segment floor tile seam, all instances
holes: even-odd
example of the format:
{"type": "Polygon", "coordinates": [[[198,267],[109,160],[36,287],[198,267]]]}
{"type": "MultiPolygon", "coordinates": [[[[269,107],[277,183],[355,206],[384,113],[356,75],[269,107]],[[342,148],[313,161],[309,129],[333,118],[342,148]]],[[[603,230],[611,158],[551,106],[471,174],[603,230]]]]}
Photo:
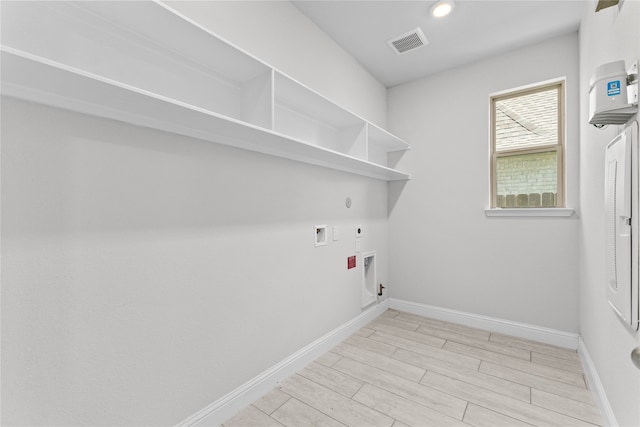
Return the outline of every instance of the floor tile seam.
{"type": "MultiPolygon", "coordinates": [[[[470,347],[474,349],[488,352],[501,357],[508,357],[517,361],[533,363],[530,360],[509,355],[497,352],[480,347],[474,346],[468,343],[456,341],[452,339],[448,339],[447,341],[452,343],[470,347]]],[[[457,351],[447,350],[460,354],[468,355],[465,353],[461,353],[457,351]]],[[[478,356],[470,356],[473,357],[479,358],[482,360],[487,360],[481,358],[478,356]]],[[[444,350],[444,345],[443,348],[444,350]]]]}
{"type": "MultiPolygon", "coordinates": [[[[454,418],[449,415],[439,411],[436,409],[425,405],[419,402],[409,398],[405,396],[400,395],[386,387],[382,385],[375,384],[368,381],[363,380],[360,378],[348,373],[336,370],[336,371],[363,382],[369,385],[383,390],[387,392],[395,395],[415,404],[420,405],[444,415],[454,418]]],[[[442,394],[447,395],[461,401],[467,401],[459,397],[458,397],[421,383],[414,383],[417,385],[442,394]]],[[[372,366],[354,359],[351,359],[345,356],[345,358],[355,362],[360,363],[367,366],[372,367],[372,366]]],[[[392,373],[384,372],[394,376],[401,380],[405,379],[392,373]]]]}
{"type": "Polygon", "coordinates": [[[573,357],[569,358],[556,355],[558,354],[553,354],[544,352],[537,349],[530,349],[531,352],[539,354],[539,355],[551,357],[564,361],[569,362],[580,363],[580,358],[577,352],[578,351],[568,350],[566,351],[571,352],[572,356],[573,357]]]}
{"type": "MultiPolygon", "coordinates": [[[[307,380],[314,383],[316,385],[330,391],[330,392],[335,393],[347,399],[351,399],[351,397],[346,396],[341,393],[336,391],[325,385],[321,384],[314,380],[306,377],[300,374],[300,372],[296,372],[293,376],[298,375],[307,380]]],[[[283,391],[285,394],[289,394],[292,398],[295,398],[295,396],[291,395],[290,394],[283,391]]],[[[360,380],[360,382],[365,382],[361,380],[360,380]]],[[[340,371],[335,371],[338,372],[340,371]]]]}
{"type": "MultiPolygon", "coordinates": [[[[417,366],[408,362],[392,358],[393,357],[385,355],[369,350],[356,347],[362,350],[370,351],[370,352],[375,354],[380,357],[388,359],[392,364],[395,362],[405,364],[411,367],[417,368],[422,370],[426,370],[426,368],[417,366]]],[[[384,369],[378,365],[370,363],[364,361],[351,358],[353,360],[355,360],[374,368],[378,369],[382,371],[390,373],[390,372],[384,369]]],[[[393,375],[403,378],[412,382],[418,383],[420,381],[416,381],[410,378],[394,374],[393,375]]],[[[349,356],[343,355],[344,358],[349,356]]],[[[424,376],[424,372],[421,376],[424,376]]]]}
{"type": "Polygon", "coordinates": [[[386,354],[379,351],[364,347],[354,343],[350,343],[346,342],[348,339],[341,342],[341,344],[345,343],[361,349],[364,350],[370,351],[383,356],[389,357],[399,349],[400,347],[390,344],[384,343],[379,341],[373,340],[367,337],[362,337],[361,335],[361,338],[371,341],[376,344],[380,344],[395,348],[391,354],[386,354]]]}
{"type": "MultiPolygon", "coordinates": [[[[572,382],[568,382],[564,380],[534,373],[509,366],[503,365],[503,366],[517,371],[522,372],[552,381],[566,385],[572,386],[581,389],[588,389],[586,386],[586,382],[583,375],[577,374],[573,372],[567,371],[566,372],[576,375],[581,375],[582,379],[583,386],[579,386],[572,382]]],[[[558,369],[551,367],[545,365],[538,365],[540,366],[553,369],[558,369]]]]}
{"type": "MultiPolygon", "coordinates": [[[[486,363],[494,363],[482,360],[480,365],[478,368],[478,372],[483,374],[489,376],[506,381],[529,388],[531,395],[531,391],[534,387],[532,385],[523,383],[512,379],[506,378],[486,372],[480,371],[483,362],[486,363]]],[[[549,379],[545,377],[541,377],[541,376],[518,370],[518,372],[523,372],[539,378],[546,379],[550,381],[555,381],[549,379]]],[[[539,391],[544,391],[543,389],[539,391]]],[[[517,369],[511,368],[515,370],[517,369]]],[[[575,387],[579,389],[579,387],[575,387]]]]}
{"type": "Polygon", "coordinates": [[[442,350],[455,356],[463,356],[468,358],[473,359],[479,362],[476,368],[479,372],[480,365],[483,360],[477,356],[473,356],[466,354],[461,353],[444,348],[449,340],[446,340],[441,349],[442,350]]]}
{"type": "MultiPolygon", "coordinates": [[[[557,383],[574,387],[580,390],[588,390],[585,382],[585,387],[581,387],[574,384],[563,381],[534,373],[529,371],[524,371],[520,369],[498,363],[488,360],[480,359],[480,366],[478,366],[478,371],[484,374],[490,375],[498,378],[503,378],[492,374],[485,372],[479,371],[482,367],[482,363],[491,363],[497,366],[504,368],[512,369],[516,371],[549,381],[552,381],[557,383]]],[[[528,384],[523,384],[517,381],[512,380],[507,378],[502,379],[515,383],[534,388],[536,388],[528,384]]],[[[552,366],[540,365],[549,368],[553,368],[552,366]]],[[[575,373],[576,372],[566,371],[573,374],[580,375],[575,373]]]]}
{"type": "Polygon", "coordinates": [[[349,338],[353,336],[358,336],[362,337],[367,338],[376,331],[368,327],[368,324],[366,324],[359,329],[348,337],[349,338]],[[363,329],[367,329],[372,331],[367,335],[365,335],[363,334],[367,332],[362,332],[363,329]]]}
{"type": "MultiPolygon", "coordinates": [[[[402,349],[399,347],[397,347],[395,351],[387,357],[392,358],[393,358],[394,355],[400,350],[402,349]]],[[[409,351],[405,349],[404,349],[402,350],[409,351]]],[[[396,360],[398,359],[393,359],[396,360]]]]}
{"type": "MultiPolygon", "coordinates": [[[[535,390],[544,393],[553,395],[554,397],[558,397],[564,399],[570,400],[574,402],[575,402],[589,406],[591,406],[599,410],[594,398],[591,403],[583,402],[585,401],[575,399],[571,397],[561,395],[556,393],[552,391],[543,390],[535,387],[531,387],[532,393],[533,395],[533,390],[535,390]]],[[[593,393],[589,390],[588,390],[590,394],[593,399],[593,393]]]]}
{"type": "MultiPolygon", "coordinates": [[[[585,402],[567,397],[556,393],[552,391],[548,390],[544,390],[529,384],[525,384],[515,380],[507,378],[492,374],[488,372],[484,372],[480,371],[482,366],[482,362],[489,363],[494,363],[482,360],[478,369],[480,373],[487,375],[507,381],[533,389],[547,393],[556,395],[555,396],[567,398],[575,401],[585,403],[585,402]]],[[[592,391],[586,388],[582,388],[575,385],[562,382],[552,379],[524,371],[518,370],[514,368],[508,367],[519,372],[534,376],[541,379],[554,382],[560,385],[573,387],[577,389],[576,391],[589,391],[593,395],[592,391]]]]}
{"type": "MultiPolygon", "coordinates": [[[[388,336],[396,338],[400,338],[418,344],[426,345],[437,349],[442,349],[447,340],[443,338],[435,337],[428,335],[424,334],[420,334],[423,335],[428,336],[432,338],[441,340],[444,342],[440,345],[442,346],[437,346],[430,344],[418,341],[415,341],[411,339],[406,337],[396,336],[392,335],[391,333],[380,330],[375,330],[375,333],[377,333],[388,336]]],[[[403,348],[405,347],[400,347],[403,348]]]]}
{"type": "MultiPolygon", "coordinates": [[[[461,333],[456,331],[448,330],[428,325],[420,325],[423,326],[428,326],[421,331],[419,327],[415,332],[434,337],[438,338],[442,338],[440,337],[424,332],[424,329],[433,329],[437,332],[440,332],[446,334],[453,334],[467,339],[476,340],[497,345],[499,345],[494,342],[490,342],[488,339],[480,338],[479,337],[461,333]]],[[[452,339],[450,338],[443,338],[441,339],[452,339]]]]}
{"type": "Polygon", "coordinates": [[[349,425],[345,423],[326,413],[313,405],[293,396],[292,395],[292,399],[293,399],[304,405],[308,406],[313,409],[317,411],[341,425],[345,427],[349,427],[349,425]]]}
{"type": "MultiPolygon", "coordinates": [[[[466,329],[471,332],[488,333],[489,335],[494,332],[490,330],[485,329],[475,328],[458,323],[447,321],[438,320],[438,319],[421,316],[415,316],[425,319],[425,321],[415,320],[423,326],[436,327],[435,328],[465,335],[471,335],[460,332],[450,328],[443,327],[439,327],[439,325],[445,326],[450,325],[454,327],[462,327],[462,329],[466,329]]],[[[406,322],[411,323],[410,320],[406,322]]],[[[401,319],[395,319],[398,320],[403,320],[401,319]]],[[[489,337],[486,338],[489,339],[489,337]]]]}
{"type": "MultiPolygon", "coordinates": [[[[328,367],[328,369],[330,369],[335,372],[335,373],[344,375],[354,380],[354,381],[361,382],[364,384],[369,384],[374,385],[366,381],[347,372],[344,372],[336,369],[332,367],[328,367]]],[[[342,356],[342,358],[350,360],[356,362],[361,363],[366,365],[366,364],[362,362],[360,362],[354,359],[349,358],[345,356],[342,356]]],[[[372,366],[368,365],[367,366],[371,367],[372,366]]]]}
{"type": "MultiPolygon", "coordinates": [[[[536,363],[539,365],[550,366],[548,367],[559,369],[566,371],[573,372],[577,374],[584,374],[584,366],[582,366],[582,362],[579,360],[574,361],[572,360],[561,359],[558,357],[555,359],[559,359],[565,362],[570,363],[575,365],[581,369],[581,372],[578,372],[572,371],[568,369],[562,368],[558,368],[554,366],[546,365],[544,365],[544,363],[537,362],[533,360],[534,353],[537,353],[535,352],[531,352],[531,362],[536,363]]],[[[553,361],[550,362],[553,363],[553,361]]]]}
{"type": "MultiPolygon", "coordinates": [[[[530,354],[534,352],[570,361],[574,361],[575,360],[557,356],[556,354],[547,353],[539,349],[535,350],[521,346],[502,343],[491,340],[491,335],[498,335],[516,340],[528,341],[534,344],[543,346],[547,348],[551,351],[555,350],[562,352],[568,352],[577,355],[577,350],[572,350],[564,348],[565,347],[556,346],[522,338],[516,336],[505,334],[491,330],[471,328],[480,332],[490,333],[486,340],[494,344],[499,345],[520,350],[528,351],[530,354]]],[[[441,331],[454,333],[483,341],[484,340],[472,335],[461,333],[453,330],[449,330],[445,328],[441,328],[436,325],[432,325],[421,322],[421,326],[433,327],[441,331]]],[[[442,321],[447,324],[458,325],[457,323],[442,321]]],[[[437,319],[428,318],[424,319],[429,319],[440,323],[437,319]]]]}
{"type": "Polygon", "coordinates": [[[486,351],[503,356],[510,357],[514,359],[527,361],[531,361],[532,356],[532,352],[529,350],[512,347],[507,346],[494,342],[490,342],[492,345],[509,349],[516,349],[528,353],[528,358],[523,357],[519,357],[508,354],[502,353],[476,345],[472,343],[467,342],[463,342],[453,339],[448,339],[446,340],[457,344],[464,345],[480,350],[486,351]]]}
{"type": "Polygon", "coordinates": [[[550,408],[534,403],[530,405],[540,408],[568,417],[573,419],[593,425],[595,427],[600,427],[600,424],[595,424],[592,422],[579,417],[560,412],[554,409],[550,408]]]}
{"type": "MultiPolygon", "coordinates": [[[[467,336],[472,338],[481,339],[480,336],[484,336],[486,334],[491,334],[491,331],[488,330],[476,329],[471,328],[466,332],[461,331],[459,328],[451,327],[447,327],[447,325],[458,326],[464,326],[459,324],[450,323],[442,325],[443,324],[435,324],[428,322],[418,322],[419,327],[431,328],[446,332],[467,336]]],[[[415,322],[404,321],[407,323],[413,323],[415,322]]],[[[405,320],[399,319],[395,319],[399,321],[403,321],[405,320]]],[[[489,340],[489,336],[486,337],[487,341],[489,340]]]]}
{"type": "MultiPolygon", "coordinates": [[[[505,365],[501,362],[492,361],[486,359],[481,356],[478,356],[482,362],[483,361],[522,372],[537,376],[543,378],[569,385],[576,385],[571,383],[557,379],[516,368],[512,366],[505,365]]],[[[568,371],[553,367],[513,357],[485,350],[491,353],[497,354],[503,357],[508,357],[517,361],[522,362],[526,362],[536,366],[560,371],[576,375],[582,375],[584,383],[584,375],[579,374],[571,371],[568,371]]],[[[467,355],[468,354],[449,350],[459,354],[467,355]]],[[[467,345],[463,343],[457,343],[457,344],[467,345]]],[[[586,388],[586,382],[584,388],[586,388]]]]}
{"type": "MultiPolygon", "coordinates": [[[[387,326],[392,326],[409,331],[413,331],[414,332],[422,326],[421,324],[402,320],[401,319],[391,318],[386,317],[386,319],[392,319],[398,322],[408,325],[416,325],[415,329],[409,329],[408,327],[404,328],[397,325],[394,325],[394,322],[391,322],[387,323],[387,326]]],[[[385,324],[385,320],[384,322],[385,317],[378,317],[372,321],[372,323],[378,321],[379,321],[379,323],[385,324]]]]}
{"type": "Polygon", "coordinates": [[[502,416],[509,418],[518,422],[530,425],[536,427],[536,425],[509,415],[501,412],[495,408],[489,408],[483,405],[473,402],[469,402],[469,403],[487,410],[490,411],[495,412],[502,416]]]}
{"type": "MultiPolygon", "coordinates": [[[[308,380],[319,386],[339,395],[343,398],[349,400],[369,409],[371,409],[384,416],[391,419],[393,418],[379,411],[353,399],[345,396],[325,386],[305,377],[302,377],[308,380]]],[[[328,414],[314,404],[310,401],[308,402],[295,396],[291,396],[291,398],[296,400],[320,412],[330,418],[347,427],[349,425],[328,414]]],[[[288,395],[289,393],[284,392],[288,395]]],[[[297,375],[297,373],[293,375],[297,375]]]]}
{"type": "MultiPolygon", "coordinates": [[[[426,370],[421,379],[419,383],[420,383],[428,371],[431,371],[443,374],[436,369],[435,369],[422,366],[409,362],[402,360],[398,360],[400,361],[422,369],[426,370]]],[[[456,366],[451,369],[459,369],[465,371],[475,372],[479,374],[490,376],[494,378],[500,379],[499,377],[493,376],[479,371],[479,364],[477,369],[473,369],[467,368],[463,366],[456,366]]],[[[434,358],[436,360],[445,362],[448,360],[434,358]]],[[[516,383],[512,381],[508,381],[515,384],[522,385],[526,387],[526,385],[516,383]]],[[[411,352],[420,356],[424,356],[418,353],[411,352]]],[[[410,350],[404,350],[410,352],[410,350]]],[[[425,356],[428,357],[430,356],[425,356]]],[[[394,359],[397,360],[399,359],[394,359]]],[[[504,380],[507,381],[509,380],[504,380]]]]}
{"type": "MultiPolygon", "coordinates": [[[[581,389],[587,389],[586,382],[584,387],[577,386],[576,384],[547,376],[516,368],[512,366],[503,365],[489,361],[485,362],[493,363],[500,366],[515,370],[516,371],[534,376],[558,383],[575,387],[581,389]]],[[[584,384],[584,377],[583,382],[584,384]]]]}
{"type": "MultiPolygon", "coordinates": [[[[498,413],[528,424],[532,424],[531,423],[515,416],[509,415],[503,412],[504,408],[508,408],[512,407],[512,404],[506,404],[502,402],[488,402],[492,404],[488,408],[485,404],[481,404],[479,400],[467,400],[470,402],[478,406],[481,406],[485,408],[498,413]]],[[[512,399],[533,409],[540,409],[558,414],[558,415],[565,416],[569,418],[574,418],[563,414],[559,413],[550,409],[528,403],[506,396],[510,399],[512,399]]],[[[535,414],[526,414],[525,412],[524,416],[531,418],[533,418],[535,414]]],[[[436,388],[433,389],[452,395],[449,393],[445,392],[436,388]]],[[[457,397],[453,395],[452,396],[457,397]]]]}
{"type": "MultiPolygon", "coordinates": [[[[391,427],[398,420],[394,417],[389,414],[383,412],[378,409],[368,405],[353,398],[351,398],[352,401],[357,403],[382,415],[383,416],[392,420],[391,427]]],[[[402,397],[383,388],[367,382],[364,382],[363,386],[354,394],[354,398],[362,388],[367,385],[384,390],[398,397],[402,397]]],[[[416,404],[416,402],[410,401],[411,403],[416,404]]],[[[407,401],[409,399],[403,398],[407,401]]],[[[425,405],[420,405],[423,406],[425,405]]]]}
{"type": "Polygon", "coordinates": [[[332,350],[327,351],[330,352],[340,357],[334,361],[331,365],[322,365],[330,368],[341,360],[344,356],[341,355],[341,354],[333,352],[332,350]]]}
{"type": "Polygon", "coordinates": [[[585,372],[584,371],[580,372],[577,372],[573,370],[566,369],[559,367],[555,366],[551,366],[546,364],[533,361],[531,361],[531,363],[542,366],[555,369],[574,374],[584,376],[585,374],[585,372]]]}
{"type": "MultiPolygon", "coordinates": [[[[493,408],[488,408],[477,401],[467,399],[461,397],[457,395],[452,392],[447,391],[421,383],[422,386],[428,387],[438,392],[443,393],[460,400],[464,401],[468,403],[471,403],[502,414],[497,408],[491,409],[493,408]]],[[[447,377],[456,381],[465,382],[454,378],[447,376],[447,377]]],[[[531,405],[522,401],[518,401],[518,402],[529,405],[531,405]]],[[[440,375],[446,376],[447,375],[440,374],[434,371],[436,373],[440,375]]],[[[513,399],[512,397],[506,396],[505,397],[513,399]]],[[[499,404],[495,405],[499,407],[499,404]]],[[[468,385],[469,383],[464,382],[468,385]]],[[[480,387],[475,385],[474,385],[476,387],[480,387]]],[[[522,420],[517,419],[520,421],[522,420]]],[[[500,395],[503,396],[505,395],[500,395]]],[[[510,417],[513,418],[515,417],[510,417]]]]}
{"type": "Polygon", "coordinates": [[[356,392],[355,391],[351,397],[348,397],[353,400],[354,400],[353,397],[359,393],[365,385],[371,385],[371,384],[365,381],[360,380],[362,383],[356,392]]]}
{"type": "MultiPolygon", "coordinates": [[[[513,395],[505,394],[506,392],[502,392],[469,382],[462,379],[456,378],[444,372],[432,369],[428,369],[427,372],[431,371],[432,372],[444,376],[453,380],[457,381],[494,393],[516,400],[523,403],[531,404],[531,387],[511,381],[505,380],[512,383],[529,389],[529,401],[528,401],[513,397],[513,395]]],[[[422,379],[424,379],[425,374],[421,380],[420,385],[429,387],[429,384],[422,383],[422,379]]],[[[486,375],[499,379],[501,378],[485,374],[486,375]]],[[[453,396],[463,400],[467,400],[457,396],[453,396]]]]}
{"type": "Polygon", "coordinates": [[[288,396],[289,396],[286,400],[277,407],[274,409],[269,413],[266,412],[260,408],[255,405],[255,401],[249,405],[254,407],[265,414],[269,416],[275,412],[279,409],[287,402],[291,399],[293,398],[293,396],[281,390],[277,390],[284,394],[288,396]]]}
{"type": "Polygon", "coordinates": [[[486,339],[477,335],[475,335],[463,333],[459,331],[443,328],[437,327],[433,327],[429,327],[432,328],[444,333],[455,334],[466,338],[471,339],[477,340],[485,342],[489,342],[488,337],[486,339]]]}
{"type": "MultiPolygon", "coordinates": [[[[403,328],[389,324],[382,324],[382,326],[390,327],[393,328],[398,329],[402,331],[407,332],[417,333],[415,330],[411,330],[403,328]]],[[[391,333],[385,331],[377,328],[379,327],[375,325],[371,325],[370,328],[374,330],[376,332],[382,333],[386,333],[387,335],[391,335],[391,333]]]]}
{"type": "MultiPolygon", "coordinates": [[[[295,373],[306,379],[324,387],[347,398],[351,398],[354,396],[352,395],[350,396],[346,395],[339,391],[332,388],[327,385],[318,383],[318,382],[313,379],[306,376],[301,372],[303,371],[299,371],[295,373]]],[[[362,384],[359,388],[359,390],[362,386],[362,384]]],[[[334,371],[339,373],[339,372],[334,370],[334,371]]],[[[357,381],[360,382],[364,382],[362,381],[357,381]]]]}
{"type": "MultiPolygon", "coordinates": [[[[458,421],[462,421],[462,418],[457,418],[433,408],[435,407],[428,406],[422,403],[406,397],[399,394],[382,386],[370,383],[365,383],[371,386],[382,390],[388,393],[393,395],[402,400],[408,401],[410,404],[419,406],[438,413],[438,414],[454,419],[458,421]]],[[[423,384],[418,384],[424,387],[440,392],[440,393],[448,395],[468,404],[467,400],[461,398],[425,385],[423,384]]]]}
{"type": "Polygon", "coordinates": [[[469,335],[473,333],[486,334],[490,334],[494,332],[488,329],[477,328],[459,323],[448,321],[440,320],[433,318],[422,317],[427,320],[420,323],[426,326],[432,326],[439,329],[447,330],[465,335],[469,335]],[[469,332],[467,333],[459,332],[459,330],[465,330],[469,332]],[[455,329],[459,329],[458,331],[455,329]]]}
{"type": "Polygon", "coordinates": [[[467,410],[469,406],[469,401],[466,401],[466,404],[460,421],[464,422],[464,419],[466,415],[467,410]]]}
{"type": "MultiPolygon", "coordinates": [[[[278,424],[284,427],[288,427],[287,426],[275,418],[272,417],[271,414],[267,414],[259,408],[252,404],[251,404],[247,407],[252,407],[262,413],[269,417],[272,420],[278,424]]],[[[273,413],[283,405],[280,405],[277,409],[272,412],[273,413]]],[[[289,401],[291,399],[287,399],[287,400],[285,403],[289,401]]],[[[242,410],[246,410],[246,408],[242,410]]]]}
{"type": "Polygon", "coordinates": [[[530,351],[534,351],[539,353],[564,359],[566,358],[561,357],[555,355],[557,354],[548,353],[540,350],[539,347],[536,351],[530,346],[526,346],[526,342],[530,342],[532,344],[536,346],[543,346],[541,347],[550,351],[565,352],[577,355],[577,350],[574,350],[563,347],[553,345],[518,337],[513,335],[507,335],[499,332],[491,331],[490,339],[489,340],[493,343],[521,349],[530,351]],[[492,335],[497,335],[512,339],[516,341],[520,341],[523,342],[523,346],[512,344],[501,343],[491,339],[492,335]]]}

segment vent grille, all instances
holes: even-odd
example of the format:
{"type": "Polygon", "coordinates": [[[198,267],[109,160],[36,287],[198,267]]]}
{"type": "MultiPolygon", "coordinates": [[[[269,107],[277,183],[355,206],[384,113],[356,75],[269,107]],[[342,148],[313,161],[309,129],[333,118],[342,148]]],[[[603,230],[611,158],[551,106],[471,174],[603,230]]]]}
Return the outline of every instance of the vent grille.
{"type": "Polygon", "coordinates": [[[427,44],[427,41],[421,29],[418,28],[400,35],[388,41],[389,44],[392,48],[397,54],[402,54],[418,48],[427,44]]]}

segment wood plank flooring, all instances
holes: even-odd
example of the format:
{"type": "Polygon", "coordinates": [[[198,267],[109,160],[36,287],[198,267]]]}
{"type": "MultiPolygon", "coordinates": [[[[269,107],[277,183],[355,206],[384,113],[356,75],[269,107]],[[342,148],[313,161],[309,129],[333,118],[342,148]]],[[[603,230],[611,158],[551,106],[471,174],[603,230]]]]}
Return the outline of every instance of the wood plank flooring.
{"type": "Polygon", "coordinates": [[[600,426],[602,421],[587,384],[577,353],[570,350],[392,310],[388,311],[223,424],[224,427],[286,426],[291,427],[318,426],[388,427],[459,426],[493,427],[506,426],[600,426]]]}

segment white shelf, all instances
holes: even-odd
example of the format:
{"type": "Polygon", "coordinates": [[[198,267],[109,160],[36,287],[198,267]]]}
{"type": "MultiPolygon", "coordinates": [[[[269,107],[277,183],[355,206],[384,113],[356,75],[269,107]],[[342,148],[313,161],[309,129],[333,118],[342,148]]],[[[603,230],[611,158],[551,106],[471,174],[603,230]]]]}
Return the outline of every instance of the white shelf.
{"type": "Polygon", "coordinates": [[[366,122],[362,119],[334,104],[325,98],[306,87],[279,73],[275,73],[274,108],[274,130],[331,150],[366,160],[366,134],[365,130],[366,122]]]}
{"type": "Polygon", "coordinates": [[[368,146],[367,159],[372,162],[386,166],[389,166],[388,154],[392,152],[403,151],[410,149],[409,144],[389,132],[370,123],[367,124],[368,146]]]}
{"type": "Polygon", "coordinates": [[[408,149],[408,144],[340,107],[320,95],[229,44],[162,4],[155,2],[8,2],[2,6],[2,94],[8,96],[170,132],[384,180],[407,180],[409,175],[387,167],[386,152],[408,149]]]}

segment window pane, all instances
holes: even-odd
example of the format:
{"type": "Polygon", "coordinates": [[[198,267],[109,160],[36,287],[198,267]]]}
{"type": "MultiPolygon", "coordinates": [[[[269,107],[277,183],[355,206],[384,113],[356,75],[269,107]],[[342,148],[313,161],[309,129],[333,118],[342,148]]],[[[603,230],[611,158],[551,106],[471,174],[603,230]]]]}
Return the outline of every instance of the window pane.
{"type": "Polygon", "coordinates": [[[544,91],[495,101],[496,152],[520,148],[544,146],[558,144],[558,88],[554,88],[544,91]]]}
{"type": "Polygon", "coordinates": [[[496,207],[557,207],[558,182],[557,169],[557,151],[500,157],[496,160],[497,194],[496,207]]]}

